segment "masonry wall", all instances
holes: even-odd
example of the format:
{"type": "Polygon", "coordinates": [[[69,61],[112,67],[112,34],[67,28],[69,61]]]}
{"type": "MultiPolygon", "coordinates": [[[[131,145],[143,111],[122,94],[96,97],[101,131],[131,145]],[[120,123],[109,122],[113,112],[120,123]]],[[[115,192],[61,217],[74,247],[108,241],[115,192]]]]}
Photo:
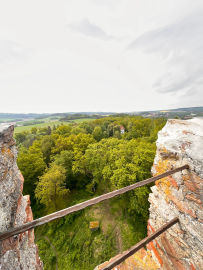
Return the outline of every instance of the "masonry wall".
{"type": "Polygon", "coordinates": [[[203,207],[202,209],[203,190],[203,119],[194,119],[185,121],[179,120],[169,120],[163,129],[159,133],[157,144],[157,151],[152,170],[153,175],[160,174],[168,170],[176,168],[185,164],[189,165],[190,169],[179,172],[158,181],[156,181],[156,185],[151,188],[152,192],[149,197],[150,207],[150,216],[148,224],[148,233],[150,234],[155,230],[159,228],[165,223],[175,217],[179,217],[180,222],[169,229],[154,241],[147,246],[151,252],[160,269],[175,269],[179,270],[190,269],[194,270],[203,269],[203,207]]]}
{"type": "MultiPolygon", "coordinates": [[[[22,224],[33,220],[32,211],[30,205],[30,200],[29,195],[23,196],[22,193],[24,179],[18,168],[16,163],[17,153],[15,142],[13,138],[13,126],[5,125],[0,125],[0,232],[4,232],[11,228],[18,226],[22,224]]],[[[34,242],[34,229],[2,241],[0,241],[0,269],[3,270],[41,270],[43,267],[39,257],[37,248],[34,242]]]]}

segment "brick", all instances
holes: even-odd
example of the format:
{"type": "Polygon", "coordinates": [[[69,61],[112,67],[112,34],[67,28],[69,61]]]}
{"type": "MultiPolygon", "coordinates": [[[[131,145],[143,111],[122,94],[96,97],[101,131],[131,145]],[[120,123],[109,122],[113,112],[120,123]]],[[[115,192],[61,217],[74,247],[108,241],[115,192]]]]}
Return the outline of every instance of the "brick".
{"type": "Polygon", "coordinates": [[[189,181],[185,181],[184,184],[187,188],[189,190],[195,193],[199,194],[200,192],[200,185],[194,182],[189,181]]]}
{"type": "Polygon", "coordinates": [[[183,174],[182,178],[185,182],[186,181],[190,180],[191,176],[188,174],[184,175],[183,174]]]}
{"type": "Polygon", "coordinates": [[[190,263],[191,268],[192,270],[196,270],[196,269],[192,263],[190,263]]]}
{"type": "Polygon", "coordinates": [[[150,242],[147,247],[152,250],[158,261],[161,266],[163,265],[163,261],[158,251],[155,247],[153,243],[154,242],[150,242]]]}
{"type": "Polygon", "coordinates": [[[169,194],[168,197],[171,201],[175,204],[179,211],[187,214],[194,218],[197,218],[196,214],[190,209],[180,201],[175,198],[174,196],[169,194]]]}
{"type": "Polygon", "coordinates": [[[192,176],[192,181],[198,184],[201,184],[199,183],[203,182],[203,179],[202,179],[197,175],[193,173],[192,176]]]}
{"type": "Polygon", "coordinates": [[[171,244],[165,236],[164,233],[161,237],[161,241],[164,248],[174,267],[174,269],[182,270],[186,270],[180,259],[177,256],[177,251],[171,244]]]}
{"type": "Polygon", "coordinates": [[[189,200],[194,201],[196,203],[201,205],[202,204],[201,200],[194,195],[190,194],[187,194],[185,197],[189,200]]]}
{"type": "Polygon", "coordinates": [[[171,176],[168,177],[168,178],[171,184],[174,188],[178,189],[178,184],[175,179],[171,176]]]}

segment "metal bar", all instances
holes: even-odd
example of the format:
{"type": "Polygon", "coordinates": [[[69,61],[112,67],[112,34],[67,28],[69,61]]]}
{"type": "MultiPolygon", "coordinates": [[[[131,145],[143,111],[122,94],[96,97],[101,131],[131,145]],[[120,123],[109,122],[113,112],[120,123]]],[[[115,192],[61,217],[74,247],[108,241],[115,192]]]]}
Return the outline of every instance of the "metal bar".
{"type": "Polygon", "coordinates": [[[24,224],[15,228],[9,229],[8,231],[0,233],[0,241],[1,241],[10,237],[21,233],[36,227],[47,223],[54,220],[65,216],[69,214],[83,209],[92,205],[94,205],[102,201],[109,199],[127,192],[137,188],[148,184],[160,179],[177,172],[185,169],[189,169],[189,165],[184,165],[184,166],[171,170],[159,175],[150,178],[131,185],[102,195],[91,199],[81,203],[75,205],[64,209],[53,213],[32,221],[24,224]]]}
{"type": "Polygon", "coordinates": [[[151,235],[145,238],[135,245],[128,250],[124,252],[114,260],[104,267],[102,270],[110,270],[114,267],[118,265],[124,261],[129,257],[131,256],[140,249],[144,247],[145,245],[153,240],[169,228],[175,224],[179,222],[178,216],[162,226],[161,228],[156,231],[151,235]]]}

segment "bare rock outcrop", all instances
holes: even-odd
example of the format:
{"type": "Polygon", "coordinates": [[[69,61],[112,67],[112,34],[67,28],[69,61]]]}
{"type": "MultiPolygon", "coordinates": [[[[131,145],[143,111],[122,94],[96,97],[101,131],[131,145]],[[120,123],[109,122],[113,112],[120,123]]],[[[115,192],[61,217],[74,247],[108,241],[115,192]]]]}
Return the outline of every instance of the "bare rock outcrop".
{"type": "MultiPolygon", "coordinates": [[[[18,168],[16,163],[17,155],[17,151],[13,137],[13,133],[14,127],[9,125],[0,125],[0,233],[12,228],[33,220],[32,211],[30,205],[30,200],[29,195],[23,196],[22,193],[24,179],[18,168]]],[[[43,269],[43,266],[38,255],[38,249],[34,242],[34,230],[30,230],[28,231],[9,238],[0,242],[0,270],[39,270],[43,269]]]]}

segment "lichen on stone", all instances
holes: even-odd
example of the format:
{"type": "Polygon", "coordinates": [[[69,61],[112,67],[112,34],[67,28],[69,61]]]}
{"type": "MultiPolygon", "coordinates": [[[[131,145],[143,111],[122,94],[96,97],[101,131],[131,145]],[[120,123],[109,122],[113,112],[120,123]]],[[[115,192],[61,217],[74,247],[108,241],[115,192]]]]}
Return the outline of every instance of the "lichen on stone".
{"type": "MultiPolygon", "coordinates": [[[[18,168],[16,163],[17,155],[17,151],[13,137],[13,133],[14,127],[9,125],[0,125],[0,232],[4,232],[12,228],[23,224],[32,220],[32,211],[30,205],[30,200],[29,195],[23,196],[22,193],[24,179],[18,168]]],[[[38,255],[37,247],[34,242],[34,230],[31,230],[9,238],[0,242],[0,269],[7,270],[39,270],[43,269],[43,265],[38,255]]]]}

